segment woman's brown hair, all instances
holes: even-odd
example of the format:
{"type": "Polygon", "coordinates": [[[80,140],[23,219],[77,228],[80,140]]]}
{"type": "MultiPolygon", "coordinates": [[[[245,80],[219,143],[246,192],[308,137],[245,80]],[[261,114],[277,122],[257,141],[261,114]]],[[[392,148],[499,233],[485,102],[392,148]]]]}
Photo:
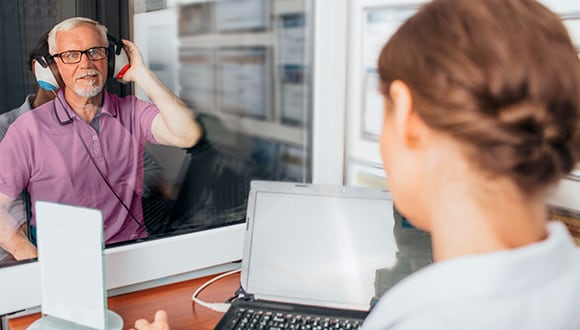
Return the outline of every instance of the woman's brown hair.
{"type": "Polygon", "coordinates": [[[559,17],[534,0],[436,0],[425,5],[396,32],[382,50],[378,62],[382,93],[388,97],[391,81],[400,80],[408,85],[412,93],[415,111],[432,128],[452,135],[465,145],[468,158],[482,170],[491,175],[509,176],[524,190],[538,191],[555,182],[572,170],[580,155],[580,65],[578,56],[569,36],[559,17]]]}

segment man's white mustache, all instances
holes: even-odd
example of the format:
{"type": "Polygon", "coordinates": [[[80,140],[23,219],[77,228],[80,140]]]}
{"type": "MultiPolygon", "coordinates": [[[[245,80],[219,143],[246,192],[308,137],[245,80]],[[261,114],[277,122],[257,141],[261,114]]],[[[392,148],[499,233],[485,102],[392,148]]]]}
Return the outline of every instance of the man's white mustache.
{"type": "Polygon", "coordinates": [[[88,76],[92,76],[95,75],[100,77],[100,72],[97,70],[90,70],[76,74],[73,78],[76,80],[76,79],[80,79],[84,78],[88,76]]]}

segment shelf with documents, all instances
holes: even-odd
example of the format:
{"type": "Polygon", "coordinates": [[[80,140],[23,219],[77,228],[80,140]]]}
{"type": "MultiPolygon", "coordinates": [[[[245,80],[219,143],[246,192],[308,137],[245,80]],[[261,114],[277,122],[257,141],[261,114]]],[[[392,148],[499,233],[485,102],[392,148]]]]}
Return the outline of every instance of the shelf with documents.
{"type": "MultiPolygon", "coordinates": [[[[268,173],[275,173],[271,178],[304,180],[310,176],[310,162],[312,95],[311,53],[312,45],[312,0],[247,0],[225,1],[204,0],[182,1],[167,1],[167,9],[141,13],[135,16],[136,41],[143,53],[144,60],[164,83],[197,114],[206,131],[206,136],[216,148],[229,156],[268,165],[268,173]]],[[[181,172],[174,169],[173,163],[179,163],[180,156],[163,154],[168,164],[162,164],[164,168],[171,169],[172,177],[179,178],[181,172]]]]}
{"type": "Polygon", "coordinates": [[[249,117],[240,117],[236,115],[222,113],[217,116],[227,128],[234,132],[245,133],[258,137],[266,138],[299,146],[302,145],[305,138],[306,130],[301,128],[278,124],[270,121],[266,121],[249,117]]]}
{"type": "Polygon", "coordinates": [[[228,129],[241,133],[303,147],[307,145],[310,112],[309,87],[311,77],[308,52],[312,46],[306,45],[306,35],[309,24],[306,12],[306,0],[248,1],[243,0],[238,2],[180,1],[178,8],[179,96],[197,112],[223,120],[228,129]],[[244,5],[253,7],[251,13],[244,5]]]}
{"type": "MultiPolygon", "coordinates": [[[[349,2],[349,20],[347,80],[349,82],[347,98],[346,152],[344,164],[346,182],[350,184],[369,182],[375,182],[375,180],[361,180],[361,168],[370,164],[369,170],[381,164],[378,140],[382,123],[383,100],[378,88],[378,75],[376,65],[380,51],[389,38],[404,21],[414,13],[425,0],[361,0],[349,2]],[[355,166],[351,164],[360,164],[355,166]]],[[[564,24],[567,28],[580,57],[580,6],[577,1],[540,0],[546,5],[560,15],[564,24]]],[[[580,188],[580,163],[565,182],[564,186],[580,188]]]]}
{"type": "Polygon", "coordinates": [[[218,33],[211,33],[200,35],[195,35],[181,36],[179,40],[181,48],[204,48],[227,47],[244,47],[267,46],[272,46],[274,43],[274,35],[270,32],[239,32],[237,33],[222,34],[218,33]]]}

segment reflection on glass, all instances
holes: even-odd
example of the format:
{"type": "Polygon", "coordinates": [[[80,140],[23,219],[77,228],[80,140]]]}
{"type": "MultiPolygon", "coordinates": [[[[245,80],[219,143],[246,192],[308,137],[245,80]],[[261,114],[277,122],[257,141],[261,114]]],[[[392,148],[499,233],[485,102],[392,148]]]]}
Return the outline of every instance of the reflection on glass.
{"type": "Polygon", "coordinates": [[[381,50],[390,37],[399,27],[402,23],[416,12],[416,7],[379,7],[366,10],[365,15],[363,42],[363,63],[364,67],[362,87],[361,122],[361,137],[366,140],[373,141],[378,141],[382,124],[382,119],[383,99],[379,91],[379,81],[377,69],[377,60],[381,50]]]}
{"type": "Polygon", "coordinates": [[[181,99],[195,109],[199,113],[211,113],[215,110],[214,99],[214,95],[215,91],[214,82],[213,60],[214,56],[212,50],[200,48],[184,48],[180,50],[179,61],[181,67],[179,71],[180,91],[180,95],[181,99]]]}
{"type": "Polygon", "coordinates": [[[244,222],[250,181],[254,179],[289,181],[310,181],[309,119],[310,57],[308,53],[310,40],[309,11],[304,0],[285,1],[286,6],[276,5],[274,0],[246,0],[242,1],[208,1],[178,6],[178,71],[176,75],[179,81],[178,96],[198,114],[197,118],[204,126],[205,136],[197,145],[185,151],[171,151],[171,157],[157,147],[149,149],[165,168],[164,181],[159,189],[153,189],[152,197],[144,200],[144,218],[151,236],[160,237],[244,222]]]}
{"type": "Polygon", "coordinates": [[[250,49],[221,49],[218,54],[218,62],[217,66],[218,74],[218,86],[217,86],[220,111],[238,114],[242,116],[254,116],[260,118],[266,118],[271,116],[270,113],[271,108],[269,103],[270,95],[270,86],[269,77],[271,76],[268,56],[268,52],[266,48],[254,48],[250,49]]]}
{"type": "Polygon", "coordinates": [[[228,0],[224,1],[215,1],[215,22],[216,30],[221,32],[247,30],[263,29],[268,27],[269,9],[269,4],[275,2],[270,0],[228,0]]]}
{"type": "Polygon", "coordinates": [[[204,3],[197,3],[182,5],[180,9],[178,24],[179,35],[182,36],[196,34],[211,33],[212,11],[212,6],[207,2],[204,3]]]}

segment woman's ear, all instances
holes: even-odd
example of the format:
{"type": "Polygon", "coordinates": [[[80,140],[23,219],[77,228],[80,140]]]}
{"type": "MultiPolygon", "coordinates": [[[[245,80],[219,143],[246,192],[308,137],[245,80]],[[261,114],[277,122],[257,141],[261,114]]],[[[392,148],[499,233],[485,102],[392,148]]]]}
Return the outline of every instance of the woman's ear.
{"type": "Polygon", "coordinates": [[[416,147],[426,133],[427,126],[424,122],[414,110],[412,93],[408,86],[403,81],[395,80],[390,84],[389,91],[393,113],[395,133],[398,139],[403,142],[406,147],[416,147]]]}

